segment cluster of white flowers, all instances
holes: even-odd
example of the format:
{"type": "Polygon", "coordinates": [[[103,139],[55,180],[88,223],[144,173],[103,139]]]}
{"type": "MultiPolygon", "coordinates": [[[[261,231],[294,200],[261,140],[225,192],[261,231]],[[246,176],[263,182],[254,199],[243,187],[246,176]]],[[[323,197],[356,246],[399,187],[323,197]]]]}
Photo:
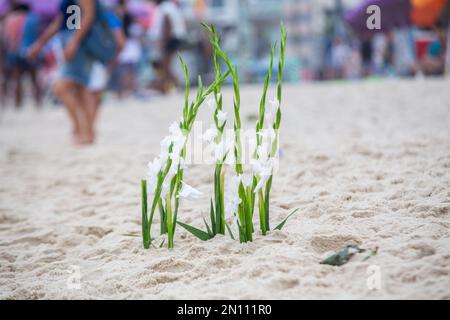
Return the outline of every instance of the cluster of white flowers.
{"type": "MultiPolygon", "coordinates": [[[[231,164],[232,158],[229,151],[232,150],[233,145],[231,140],[226,141],[224,134],[220,133],[215,123],[213,123],[205,132],[203,135],[203,140],[209,144],[214,153],[214,158],[216,162],[223,162],[226,155],[228,160],[227,164],[231,164]]],[[[217,126],[222,127],[227,119],[227,113],[221,110],[217,110],[217,126]]],[[[214,97],[210,97],[206,103],[208,107],[212,112],[216,112],[216,107],[217,105],[214,97]]]]}
{"type": "Polygon", "coordinates": [[[194,200],[200,198],[202,195],[202,193],[194,188],[183,182],[182,183],[182,187],[178,195],[181,198],[189,199],[194,200]]]}
{"type": "Polygon", "coordinates": [[[266,108],[264,116],[264,123],[267,128],[272,127],[273,124],[276,118],[276,114],[280,104],[276,96],[273,99],[269,101],[269,105],[268,103],[269,108],[266,108]]]}
{"type": "Polygon", "coordinates": [[[269,102],[269,106],[266,108],[264,116],[264,128],[256,134],[260,137],[260,143],[256,150],[256,157],[251,160],[252,171],[259,179],[258,183],[254,191],[255,193],[264,188],[268,180],[273,173],[275,159],[272,154],[272,149],[274,142],[277,137],[275,130],[273,129],[273,125],[276,119],[276,114],[279,107],[279,100],[275,97],[269,102]]]}
{"type": "MultiPolygon", "coordinates": [[[[183,133],[178,122],[175,122],[170,125],[169,130],[170,134],[163,138],[160,144],[160,154],[152,161],[148,163],[147,182],[147,186],[149,194],[154,194],[158,184],[158,177],[166,168],[169,159],[172,161],[168,172],[162,184],[161,198],[164,199],[170,187],[170,183],[173,178],[178,172],[178,170],[184,170],[186,167],[185,160],[182,156],[182,151],[186,142],[187,137],[183,133]]],[[[199,192],[183,182],[182,190],[179,195],[181,197],[188,198],[192,195],[198,196],[199,192]]]]}

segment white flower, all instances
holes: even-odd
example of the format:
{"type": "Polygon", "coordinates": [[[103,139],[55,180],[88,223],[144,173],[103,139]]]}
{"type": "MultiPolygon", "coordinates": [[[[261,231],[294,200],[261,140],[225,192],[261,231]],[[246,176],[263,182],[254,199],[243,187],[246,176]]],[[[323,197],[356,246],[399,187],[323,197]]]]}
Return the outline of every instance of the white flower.
{"type": "MultiPolygon", "coordinates": [[[[214,111],[217,107],[217,105],[214,95],[212,95],[207,99],[206,104],[209,110],[211,110],[211,112],[215,112],[214,111]]],[[[219,100],[220,96],[220,94],[218,97],[219,100]]]]}
{"type": "Polygon", "coordinates": [[[213,143],[214,147],[214,151],[215,159],[216,162],[222,162],[226,159],[224,159],[227,154],[228,151],[227,146],[223,139],[222,139],[217,143],[213,143]]]}
{"type": "Polygon", "coordinates": [[[177,174],[179,169],[183,171],[186,167],[184,158],[180,157],[173,159],[167,176],[166,179],[171,180],[171,178],[177,174]]]}
{"type": "Polygon", "coordinates": [[[280,105],[280,104],[276,96],[274,96],[272,100],[269,101],[269,112],[273,114],[276,114],[277,111],[280,105]]]}
{"type": "Polygon", "coordinates": [[[223,110],[218,110],[217,114],[218,126],[221,127],[223,126],[227,118],[227,113],[222,111],[223,110]]]}
{"type": "Polygon", "coordinates": [[[255,174],[259,174],[259,171],[260,173],[262,169],[262,165],[260,160],[255,159],[251,159],[250,162],[252,168],[252,172],[255,174]]]}
{"type": "Polygon", "coordinates": [[[240,184],[242,180],[242,176],[241,175],[237,175],[232,178],[232,185],[231,190],[234,192],[238,192],[238,189],[240,184]]]}
{"type": "Polygon", "coordinates": [[[235,159],[234,152],[231,148],[226,150],[228,150],[228,152],[227,156],[224,162],[225,164],[230,165],[230,166],[235,165],[235,159]]]}
{"type": "Polygon", "coordinates": [[[260,137],[261,141],[260,140],[260,144],[257,148],[256,151],[258,158],[264,160],[264,161],[268,160],[271,155],[272,148],[273,142],[274,142],[276,138],[276,134],[274,129],[272,128],[268,128],[270,129],[264,129],[257,133],[260,137]]]}
{"type": "Polygon", "coordinates": [[[163,148],[168,149],[170,146],[172,142],[171,136],[169,135],[167,136],[166,136],[161,140],[160,144],[161,148],[163,148]]]}
{"type": "Polygon", "coordinates": [[[201,192],[195,189],[187,184],[183,182],[182,183],[182,187],[178,195],[181,198],[190,199],[194,200],[199,198],[202,194],[201,192]]]}
{"type": "Polygon", "coordinates": [[[208,142],[211,143],[212,143],[217,136],[218,135],[218,131],[215,126],[216,125],[212,125],[209,129],[207,129],[203,135],[203,139],[208,142]]]}
{"type": "Polygon", "coordinates": [[[232,215],[236,212],[241,201],[240,197],[236,195],[234,195],[226,197],[225,209],[225,213],[229,216],[232,215]]]}
{"type": "Polygon", "coordinates": [[[274,114],[268,111],[266,111],[264,115],[264,124],[268,127],[269,127],[273,124],[275,119],[274,118],[274,114]]]}
{"type": "Polygon", "coordinates": [[[148,164],[147,181],[147,188],[149,193],[154,193],[155,189],[156,189],[158,176],[162,166],[162,162],[160,158],[156,157],[153,162],[149,162],[148,164]]]}
{"type": "Polygon", "coordinates": [[[160,198],[164,200],[170,189],[170,181],[171,180],[167,179],[167,175],[166,178],[163,182],[162,185],[161,193],[161,197],[160,198]]]}
{"type": "Polygon", "coordinates": [[[260,189],[265,188],[267,182],[270,176],[261,176],[260,179],[257,184],[255,188],[254,193],[257,193],[260,189]]]}
{"type": "Polygon", "coordinates": [[[179,136],[183,136],[182,131],[181,131],[179,122],[176,122],[176,121],[172,123],[169,128],[169,132],[170,132],[172,136],[176,137],[179,136]]]}
{"type": "Polygon", "coordinates": [[[275,120],[276,114],[280,105],[278,100],[277,97],[274,97],[272,101],[271,99],[268,104],[268,108],[266,108],[264,116],[264,123],[268,128],[272,126],[275,120]]]}
{"type": "Polygon", "coordinates": [[[148,164],[149,174],[150,172],[154,173],[158,173],[161,170],[162,166],[162,162],[160,158],[158,157],[157,157],[152,161],[154,162],[149,162],[148,164]]]}
{"type": "Polygon", "coordinates": [[[266,161],[263,161],[259,159],[253,159],[252,158],[251,163],[253,174],[259,178],[259,180],[255,188],[254,193],[258,192],[261,188],[264,188],[268,180],[272,174],[273,172],[273,163],[272,158],[271,158],[266,161]]]}

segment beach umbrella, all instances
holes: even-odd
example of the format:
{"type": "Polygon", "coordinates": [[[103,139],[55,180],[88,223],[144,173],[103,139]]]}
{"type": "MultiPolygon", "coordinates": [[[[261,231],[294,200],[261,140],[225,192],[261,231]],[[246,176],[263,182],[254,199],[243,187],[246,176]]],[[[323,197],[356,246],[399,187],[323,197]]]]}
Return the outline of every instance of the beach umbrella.
{"type": "Polygon", "coordinates": [[[361,4],[345,13],[344,19],[354,32],[363,36],[368,34],[372,34],[376,32],[384,32],[392,30],[392,29],[402,27],[410,24],[410,20],[411,4],[410,0],[364,0],[361,4]],[[370,15],[366,12],[369,5],[375,5],[380,8],[381,16],[381,29],[368,30],[367,26],[367,20],[370,15]]]}
{"type": "Polygon", "coordinates": [[[439,19],[445,7],[447,0],[411,0],[412,8],[411,15],[411,19],[412,23],[420,27],[430,27],[434,26],[439,19]]]}
{"type": "Polygon", "coordinates": [[[42,16],[49,17],[55,16],[58,12],[60,3],[60,0],[47,0],[43,1],[29,0],[21,0],[20,2],[28,4],[31,10],[36,13],[42,16]]]}
{"type": "Polygon", "coordinates": [[[420,27],[431,27],[439,20],[448,0],[365,0],[358,6],[346,12],[344,19],[355,33],[362,36],[372,34],[378,32],[384,32],[410,25],[416,25],[420,27]],[[376,5],[380,8],[381,16],[381,29],[369,30],[366,26],[369,15],[366,11],[370,5],[376,5]]]}

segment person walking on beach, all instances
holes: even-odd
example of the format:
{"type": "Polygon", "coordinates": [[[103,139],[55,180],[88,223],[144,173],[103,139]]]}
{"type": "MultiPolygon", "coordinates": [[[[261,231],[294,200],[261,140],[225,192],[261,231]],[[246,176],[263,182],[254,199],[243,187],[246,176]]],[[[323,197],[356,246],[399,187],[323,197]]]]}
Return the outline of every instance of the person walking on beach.
{"type": "Polygon", "coordinates": [[[53,87],[54,93],[63,104],[67,111],[72,124],[72,136],[74,144],[79,145],[92,144],[95,139],[95,133],[94,126],[96,111],[96,107],[90,91],[88,87],[92,65],[96,61],[96,57],[88,50],[87,45],[88,38],[95,22],[102,17],[100,11],[103,10],[98,0],[62,0],[59,9],[59,13],[45,31],[30,49],[28,55],[31,60],[35,59],[46,43],[54,36],[58,34],[62,43],[63,53],[63,61],[59,67],[59,76],[53,87]],[[74,8],[78,8],[81,13],[78,26],[69,24],[74,21],[74,8]]]}
{"type": "Polygon", "coordinates": [[[16,4],[12,2],[12,9],[7,15],[5,19],[1,37],[4,49],[4,70],[5,74],[2,80],[2,103],[4,103],[11,84],[14,86],[14,100],[16,108],[21,108],[23,99],[23,86],[22,84],[24,75],[29,75],[32,84],[34,100],[36,105],[40,107],[42,100],[42,91],[37,78],[39,61],[31,62],[27,61],[26,56],[26,52],[31,44],[37,39],[37,34],[40,24],[38,16],[34,13],[30,11],[29,6],[25,4],[16,4]]]}
{"type": "Polygon", "coordinates": [[[177,79],[171,69],[172,60],[176,52],[181,46],[187,32],[185,21],[181,11],[173,1],[167,0],[152,0],[157,6],[157,14],[154,25],[152,29],[151,34],[156,43],[160,53],[160,58],[153,63],[158,72],[159,79],[156,80],[153,87],[161,92],[165,93],[169,90],[171,86],[177,86],[177,79]]]}

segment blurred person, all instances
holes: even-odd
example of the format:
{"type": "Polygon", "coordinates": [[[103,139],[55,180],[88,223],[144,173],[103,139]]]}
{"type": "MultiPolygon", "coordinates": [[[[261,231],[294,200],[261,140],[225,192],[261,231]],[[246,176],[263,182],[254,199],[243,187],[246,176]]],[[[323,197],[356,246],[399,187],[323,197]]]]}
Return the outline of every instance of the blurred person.
{"type": "Polygon", "coordinates": [[[432,76],[439,75],[443,75],[445,71],[445,63],[446,43],[445,34],[441,31],[436,28],[435,27],[433,31],[435,37],[429,44],[427,48],[426,52],[419,63],[419,67],[421,71],[424,75],[428,75],[432,76]]]}
{"type": "Polygon", "coordinates": [[[344,75],[346,79],[358,79],[361,75],[361,67],[362,63],[360,53],[356,44],[352,43],[349,50],[349,55],[348,60],[345,64],[344,71],[344,75]]]}
{"type": "Polygon", "coordinates": [[[331,63],[333,71],[333,79],[340,79],[344,78],[344,73],[345,67],[349,59],[350,55],[350,49],[348,45],[343,42],[341,38],[336,38],[333,44],[331,54],[331,63]]]}
{"type": "Polygon", "coordinates": [[[137,77],[138,65],[143,55],[141,42],[140,39],[143,32],[138,24],[134,20],[132,16],[129,12],[125,0],[120,0],[116,8],[115,12],[118,18],[120,19],[122,27],[122,33],[124,36],[124,42],[123,47],[117,59],[117,64],[113,70],[111,76],[110,85],[113,90],[117,92],[119,99],[135,92],[137,85],[137,77]]]}
{"type": "Polygon", "coordinates": [[[393,63],[394,73],[398,76],[412,76],[416,74],[418,68],[417,65],[417,57],[414,46],[414,42],[411,30],[410,28],[405,28],[401,29],[398,29],[392,32],[393,50],[393,63]]]}
{"type": "Polygon", "coordinates": [[[370,37],[367,37],[362,40],[360,48],[362,61],[363,71],[363,77],[367,77],[368,76],[372,73],[373,69],[373,50],[372,37],[368,36],[370,37]]]}
{"type": "Polygon", "coordinates": [[[122,28],[122,24],[119,18],[110,10],[106,10],[106,16],[107,22],[113,33],[117,43],[117,56],[109,66],[106,66],[101,63],[97,61],[93,63],[92,70],[90,76],[88,88],[91,93],[91,98],[93,102],[94,106],[94,114],[93,119],[94,125],[101,105],[103,92],[104,92],[107,86],[109,76],[112,70],[116,67],[117,63],[117,57],[123,48],[126,40],[125,35],[122,28]]]}
{"type": "Polygon", "coordinates": [[[3,108],[6,102],[6,89],[3,87],[7,86],[7,80],[9,77],[9,71],[8,66],[6,62],[6,44],[4,40],[4,16],[0,16],[0,103],[3,108]]]}
{"type": "Polygon", "coordinates": [[[16,108],[20,108],[23,100],[23,75],[29,75],[33,89],[33,94],[36,105],[40,107],[41,101],[41,89],[37,78],[37,74],[39,61],[29,62],[26,58],[26,52],[31,44],[37,39],[39,27],[39,19],[36,14],[30,12],[29,6],[21,3],[17,4],[13,1],[11,5],[11,11],[7,15],[4,22],[4,26],[2,35],[5,59],[5,74],[2,85],[2,95],[4,103],[11,81],[14,87],[14,100],[16,108]]]}
{"type": "Polygon", "coordinates": [[[157,72],[157,77],[153,84],[153,88],[165,93],[173,86],[178,86],[178,80],[171,69],[172,62],[174,55],[181,47],[187,33],[185,20],[181,11],[177,5],[171,1],[167,0],[152,0],[157,6],[157,13],[151,33],[156,43],[157,48],[159,51],[159,58],[154,62],[154,66],[157,72]]]}
{"type": "Polygon", "coordinates": [[[33,45],[29,50],[28,55],[31,60],[35,59],[46,43],[54,36],[58,34],[61,41],[63,53],[63,60],[59,66],[59,73],[58,78],[53,87],[54,93],[63,104],[67,110],[72,126],[72,135],[73,143],[77,145],[92,144],[95,139],[95,135],[94,124],[96,112],[96,108],[93,102],[92,95],[88,88],[91,70],[92,66],[96,59],[86,48],[87,40],[87,36],[93,27],[95,22],[103,18],[102,11],[102,7],[98,0],[62,0],[60,4],[59,13],[45,31],[33,45]],[[68,12],[68,8],[74,5],[78,5],[82,13],[79,28],[69,28],[68,23],[71,16],[68,12]]]}
{"type": "Polygon", "coordinates": [[[446,63],[446,71],[445,71],[447,76],[450,76],[450,24],[449,22],[447,33],[446,51],[446,57],[445,55],[446,63]]]}

